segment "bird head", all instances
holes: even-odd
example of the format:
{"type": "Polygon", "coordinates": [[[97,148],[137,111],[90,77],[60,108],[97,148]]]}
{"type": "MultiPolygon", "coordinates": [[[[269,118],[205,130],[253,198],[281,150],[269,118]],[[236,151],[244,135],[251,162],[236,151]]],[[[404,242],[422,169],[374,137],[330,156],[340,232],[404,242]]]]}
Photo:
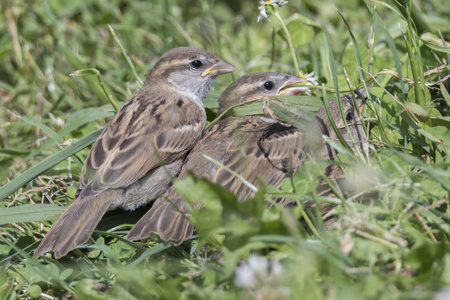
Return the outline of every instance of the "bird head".
{"type": "Polygon", "coordinates": [[[217,76],[235,71],[234,66],[222,59],[205,50],[201,49],[186,47],[179,47],[170,50],[163,55],[157,62],[152,70],[147,77],[146,82],[143,86],[156,86],[160,84],[169,84],[174,89],[188,97],[193,98],[198,98],[202,99],[208,92],[217,76]]]}
{"type": "MultiPolygon", "coordinates": [[[[368,149],[368,141],[367,136],[363,129],[358,111],[361,113],[364,107],[364,102],[367,96],[364,89],[355,92],[356,100],[356,107],[350,93],[340,98],[344,114],[349,130],[346,129],[345,124],[339,109],[338,99],[333,99],[328,103],[332,118],[342,136],[347,143],[353,150],[357,147],[365,153],[368,149]],[[355,143],[352,142],[352,138],[355,143]]],[[[322,107],[316,114],[312,121],[309,133],[305,135],[306,143],[315,157],[327,160],[332,160],[336,154],[336,150],[325,142],[325,140],[321,137],[326,136],[335,141],[340,142],[326,113],[325,107],[322,107]]]]}
{"type": "Polygon", "coordinates": [[[276,96],[291,96],[300,94],[304,92],[306,88],[296,87],[289,87],[290,85],[299,83],[306,82],[306,79],[291,75],[273,72],[261,72],[259,73],[252,73],[244,75],[231,84],[222,94],[218,101],[219,103],[219,107],[218,114],[220,114],[232,106],[253,100],[276,96]]]}

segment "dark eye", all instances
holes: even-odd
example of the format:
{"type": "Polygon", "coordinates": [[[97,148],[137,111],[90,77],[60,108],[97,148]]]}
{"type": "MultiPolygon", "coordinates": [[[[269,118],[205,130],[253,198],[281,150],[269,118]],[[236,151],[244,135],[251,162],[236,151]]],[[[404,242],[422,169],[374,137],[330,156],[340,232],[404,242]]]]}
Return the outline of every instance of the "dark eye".
{"type": "Polygon", "coordinates": [[[202,62],[199,60],[195,60],[191,62],[190,65],[195,68],[197,69],[201,67],[202,66],[202,62]]]}
{"type": "Polygon", "coordinates": [[[272,90],[274,88],[275,84],[271,81],[265,81],[263,85],[265,89],[270,90],[272,90]]]}
{"type": "Polygon", "coordinates": [[[347,112],[345,116],[346,120],[346,121],[350,121],[353,120],[353,116],[352,112],[347,112]]]}

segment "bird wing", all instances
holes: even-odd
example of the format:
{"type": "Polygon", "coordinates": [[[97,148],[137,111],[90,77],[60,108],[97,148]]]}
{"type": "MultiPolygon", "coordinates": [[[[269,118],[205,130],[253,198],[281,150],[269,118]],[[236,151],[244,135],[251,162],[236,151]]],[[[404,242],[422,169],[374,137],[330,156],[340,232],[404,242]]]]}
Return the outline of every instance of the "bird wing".
{"type": "Polygon", "coordinates": [[[155,100],[148,95],[134,97],[125,105],[121,109],[107,125],[91,150],[84,165],[76,195],[85,197],[95,195],[107,189],[114,189],[126,187],[143,177],[148,172],[160,166],[165,163],[169,163],[183,156],[194,144],[201,134],[205,122],[204,111],[197,105],[182,97],[169,101],[165,97],[160,97],[155,100]]]}
{"type": "MultiPolygon", "coordinates": [[[[286,127],[277,123],[267,124],[263,119],[254,117],[238,118],[230,117],[220,121],[212,128],[205,135],[190,153],[180,173],[180,177],[185,177],[188,171],[193,171],[199,176],[204,176],[221,185],[233,192],[237,193],[239,199],[243,200],[252,195],[253,191],[227,169],[228,168],[239,174],[254,185],[258,185],[258,176],[262,177],[265,182],[279,187],[281,181],[295,171],[301,163],[302,136],[297,130],[291,127],[286,127]],[[204,158],[203,153],[208,155],[224,166],[220,167],[204,158]]],[[[190,208],[173,187],[164,196],[157,199],[150,210],[142,217],[129,233],[127,238],[133,240],[145,238],[152,232],[158,232],[162,239],[178,245],[193,233],[193,228],[189,221],[190,213],[190,208]]],[[[199,208],[201,203],[193,203],[194,207],[199,208]]]]}
{"type": "Polygon", "coordinates": [[[247,117],[246,124],[234,134],[233,141],[229,146],[226,154],[222,162],[225,167],[220,167],[217,171],[214,181],[220,184],[231,191],[237,194],[238,198],[243,200],[249,197],[253,194],[252,190],[243,183],[244,182],[226,169],[229,168],[241,176],[250,183],[256,186],[260,185],[257,177],[261,177],[265,183],[279,187],[283,179],[294,174],[301,163],[301,151],[303,144],[302,134],[296,129],[292,127],[287,127],[277,123],[269,123],[261,117],[247,117]]]}
{"type": "MultiPolygon", "coordinates": [[[[127,235],[127,239],[134,240],[142,239],[150,235],[151,232],[157,232],[163,240],[168,241],[176,245],[180,245],[187,237],[191,236],[193,232],[193,228],[190,222],[190,207],[172,186],[163,196],[158,198],[153,204],[151,208],[136,224],[127,235]]],[[[202,177],[206,177],[212,180],[216,173],[218,166],[212,162],[205,159],[202,154],[205,154],[217,161],[221,162],[228,148],[229,141],[228,140],[232,129],[229,125],[230,118],[221,120],[205,133],[201,140],[199,141],[188,155],[180,172],[179,178],[185,178],[190,170],[202,177]]],[[[201,208],[200,203],[194,204],[194,207],[201,208]]]]}

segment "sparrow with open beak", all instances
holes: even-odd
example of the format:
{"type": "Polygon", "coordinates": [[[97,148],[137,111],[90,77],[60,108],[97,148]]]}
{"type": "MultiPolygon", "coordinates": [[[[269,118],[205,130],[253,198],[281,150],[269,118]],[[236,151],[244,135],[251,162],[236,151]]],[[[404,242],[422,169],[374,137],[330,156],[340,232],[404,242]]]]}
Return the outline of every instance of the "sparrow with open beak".
{"type": "MultiPolygon", "coordinates": [[[[180,178],[185,177],[188,171],[192,171],[199,176],[206,177],[233,192],[242,200],[252,196],[254,192],[238,178],[226,169],[228,168],[240,175],[253,185],[259,186],[258,176],[267,183],[278,187],[283,179],[294,174],[301,163],[302,159],[301,151],[303,144],[302,134],[295,128],[283,125],[271,118],[262,116],[252,116],[236,117],[230,116],[220,120],[204,134],[202,138],[189,154],[180,173],[180,178]],[[226,167],[220,167],[213,162],[206,159],[202,154],[206,154],[226,167]]],[[[190,208],[173,187],[165,195],[157,199],[150,210],[138,222],[129,233],[127,238],[133,240],[145,238],[152,232],[157,232],[162,239],[178,245],[193,234],[193,227],[189,221],[190,213],[190,208]]],[[[304,92],[305,88],[287,86],[297,83],[304,82],[304,78],[278,73],[253,73],[241,77],[227,88],[220,97],[218,115],[235,105],[256,99],[280,95],[294,95],[304,92]]],[[[194,208],[200,208],[200,203],[195,203],[194,208]]]]}
{"type": "Polygon", "coordinates": [[[93,146],[84,164],[74,201],[52,227],[34,253],[35,258],[51,249],[56,259],[66,255],[71,248],[86,242],[105,212],[119,207],[128,210],[133,210],[149,202],[165,192],[171,183],[167,171],[173,176],[177,176],[189,150],[193,147],[200,137],[206,121],[206,115],[201,99],[206,95],[217,76],[234,71],[235,67],[205,50],[185,47],[180,47],[169,51],[161,57],[148,75],[142,88],[117,113],[109,122],[93,146]]]}

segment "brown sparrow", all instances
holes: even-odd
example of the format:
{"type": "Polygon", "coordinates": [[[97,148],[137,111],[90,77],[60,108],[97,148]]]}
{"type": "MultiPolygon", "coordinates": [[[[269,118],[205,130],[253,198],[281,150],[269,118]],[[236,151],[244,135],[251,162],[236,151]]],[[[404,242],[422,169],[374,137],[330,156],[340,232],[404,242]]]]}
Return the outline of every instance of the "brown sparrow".
{"type": "MultiPolygon", "coordinates": [[[[356,108],[351,93],[340,97],[345,119],[349,129],[348,132],[346,128],[339,109],[338,99],[334,99],[328,102],[331,116],[343,138],[355,153],[357,147],[365,155],[368,151],[368,140],[357,111],[362,112],[367,95],[364,89],[355,91],[356,108]],[[354,142],[352,142],[352,137],[354,142]]],[[[323,137],[326,136],[336,142],[340,142],[326,113],[325,107],[322,107],[315,115],[308,127],[308,132],[305,132],[305,141],[306,149],[313,158],[324,160],[333,160],[337,153],[336,149],[327,143],[323,137]]]]}
{"type": "MultiPolygon", "coordinates": [[[[369,149],[369,145],[368,138],[361,123],[358,111],[362,112],[367,96],[365,88],[355,91],[356,107],[351,93],[340,97],[344,114],[349,130],[346,129],[343,119],[339,110],[338,100],[334,99],[328,102],[331,115],[340,133],[353,152],[360,151],[363,155],[367,156],[369,149]]],[[[326,113],[325,107],[321,107],[311,122],[308,126],[309,131],[305,134],[305,153],[311,158],[330,161],[336,158],[337,150],[325,141],[324,136],[325,136],[338,143],[340,142],[336,134],[326,113]]],[[[345,179],[342,169],[338,165],[328,164],[325,168],[325,174],[341,191],[345,193],[353,192],[354,186],[345,179]]],[[[327,183],[323,182],[316,188],[319,196],[335,198],[336,196],[331,190],[327,183]]],[[[320,210],[323,216],[336,205],[328,203],[320,203],[320,210]]],[[[328,228],[335,221],[327,218],[325,225],[328,228]]],[[[304,205],[311,209],[316,205],[312,202],[308,202],[304,205]]]]}
{"type": "MultiPolygon", "coordinates": [[[[241,180],[224,168],[206,159],[204,153],[240,175],[253,185],[258,186],[260,177],[268,184],[279,186],[284,178],[292,176],[300,165],[302,160],[301,150],[303,145],[302,135],[296,128],[283,125],[268,117],[258,116],[230,117],[222,119],[207,131],[199,142],[189,154],[180,173],[180,178],[184,178],[189,170],[200,176],[206,177],[235,193],[239,199],[243,200],[253,195],[254,191],[247,187],[241,180]]],[[[173,187],[165,195],[157,199],[150,210],[138,222],[129,233],[127,238],[133,240],[145,238],[152,232],[157,232],[162,239],[178,245],[193,234],[193,227],[189,221],[190,213],[190,208],[173,187]]],[[[283,90],[289,85],[306,81],[302,78],[280,73],[253,73],[241,77],[227,88],[219,99],[219,115],[231,106],[251,100],[258,99],[279,95],[294,95],[304,92],[304,88],[293,87],[283,90]]],[[[201,208],[200,203],[195,203],[194,208],[201,208]]]]}
{"type": "Polygon", "coordinates": [[[35,258],[52,249],[56,259],[66,255],[71,248],[86,242],[105,212],[119,207],[128,210],[133,210],[149,202],[165,192],[171,183],[168,173],[172,176],[177,176],[188,152],[200,138],[206,119],[202,98],[206,95],[217,76],[234,71],[235,67],[205,50],[185,47],[171,49],[161,57],[148,75],[144,84],[137,94],[126,103],[109,122],[93,146],[84,164],[74,201],[52,227],[34,253],[35,258]]]}

